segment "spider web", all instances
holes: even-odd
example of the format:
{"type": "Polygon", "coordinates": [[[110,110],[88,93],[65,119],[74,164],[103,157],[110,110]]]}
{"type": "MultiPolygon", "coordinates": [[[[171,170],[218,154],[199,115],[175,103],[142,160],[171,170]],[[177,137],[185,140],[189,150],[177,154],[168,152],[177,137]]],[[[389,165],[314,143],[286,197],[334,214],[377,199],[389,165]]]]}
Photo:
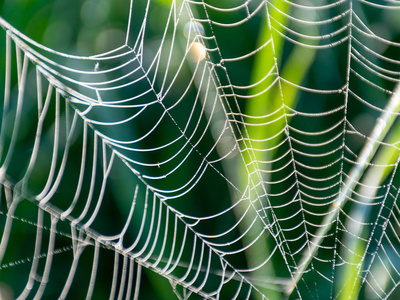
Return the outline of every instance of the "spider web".
{"type": "Polygon", "coordinates": [[[395,297],[400,280],[398,188],[399,131],[396,119],[400,105],[400,95],[396,88],[399,75],[400,6],[398,1],[338,1],[331,3],[320,1],[172,1],[166,6],[155,0],[133,1],[126,3],[126,28],[121,45],[99,55],[79,56],[56,51],[32,40],[1,18],[4,89],[0,137],[1,224],[0,261],[1,295],[5,298],[99,298],[138,299],[143,293],[142,271],[147,270],[168,279],[177,298],[240,299],[270,299],[294,298],[317,299],[359,297],[369,299],[395,297]]]}

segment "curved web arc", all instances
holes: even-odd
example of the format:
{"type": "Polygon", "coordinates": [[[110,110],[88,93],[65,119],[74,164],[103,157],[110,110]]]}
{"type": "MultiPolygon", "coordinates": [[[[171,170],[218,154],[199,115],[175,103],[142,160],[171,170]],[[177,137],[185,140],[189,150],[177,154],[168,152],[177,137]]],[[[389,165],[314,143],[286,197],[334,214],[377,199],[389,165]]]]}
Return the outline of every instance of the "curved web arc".
{"type": "MultiPolygon", "coordinates": [[[[351,64],[352,35],[352,27],[353,7],[353,3],[351,0],[349,3],[349,8],[347,12],[349,16],[347,41],[348,43],[347,65],[346,74],[345,87],[343,88],[344,98],[344,107],[343,112],[344,116],[343,127],[343,131],[341,132],[346,132],[347,128],[347,117],[348,101],[350,80],[351,64]]],[[[344,169],[344,156],[346,141],[346,137],[343,133],[342,142],[342,149],[340,167],[340,177],[339,182],[342,183],[339,190],[339,198],[342,194],[342,184],[346,184],[343,179],[344,169]]],[[[339,226],[339,213],[336,218],[335,223],[335,240],[338,236],[339,226]]],[[[337,244],[335,243],[333,256],[335,260],[338,254],[337,244]]],[[[333,281],[335,274],[335,262],[332,265],[332,275],[331,280],[333,281]]],[[[326,226],[327,230],[331,225],[328,221],[326,226]]],[[[331,287],[331,293],[333,293],[333,284],[331,287]]]]}
{"type": "MultiPolygon", "coordinates": [[[[282,87],[280,79],[281,78],[280,71],[278,65],[278,57],[276,53],[274,39],[272,35],[273,28],[271,24],[271,19],[273,19],[269,11],[268,7],[269,3],[266,3],[265,8],[266,10],[268,26],[271,33],[270,37],[272,46],[272,52],[274,55],[276,73],[279,80],[278,82],[279,90],[281,96],[281,100],[284,107],[284,126],[288,141],[291,160],[290,160],[293,168],[293,172],[289,174],[288,178],[294,174],[295,179],[295,183],[297,191],[293,199],[299,197],[300,208],[300,212],[302,215],[302,219],[305,220],[304,209],[302,203],[302,194],[301,190],[297,176],[297,168],[295,163],[294,150],[292,144],[291,137],[288,132],[287,129],[289,125],[287,118],[287,110],[283,100],[285,96],[282,87]]],[[[305,221],[303,223],[306,240],[305,244],[310,251],[308,232],[305,221]]],[[[293,255],[291,254],[292,252],[288,243],[286,245],[289,250],[289,254],[291,257],[295,270],[299,268],[293,255]]],[[[296,281],[296,271],[290,273],[295,283],[296,281]]],[[[284,240],[286,240],[284,232],[281,227],[279,231],[282,235],[284,240]]],[[[277,219],[276,221],[279,227],[279,222],[277,219]]],[[[285,258],[285,254],[283,251],[282,254],[285,258]]],[[[278,9],[277,8],[271,5],[274,9],[278,9]]],[[[288,29],[284,25],[283,28],[288,29]]],[[[278,30],[277,33],[281,34],[278,30]]],[[[299,295],[300,297],[300,293],[298,290],[299,295]]],[[[273,212],[273,206],[272,209],[273,212]]]]}
{"type": "MultiPolygon", "coordinates": [[[[292,139],[287,130],[288,126],[287,113],[286,105],[284,108],[285,133],[287,135],[293,171],[296,183],[297,192],[295,196],[296,198],[299,197],[300,209],[302,216],[303,220],[305,220],[302,196],[302,192],[299,183],[296,164],[295,163],[294,150],[292,144],[292,139]]],[[[311,249],[308,242],[309,238],[308,236],[309,234],[306,226],[306,222],[303,223],[305,234],[307,240],[305,244],[307,245],[308,249],[311,249]]],[[[279,79],[280,77],[280,73],[278,68],[274,44],[273,39],[271,34],[273,53],[274,51],[276,63],[276,68],[279,79]]],[[[279,87],[282,98],[282,103],[284,104],[284,94],[281,83],[279,80],[279,87]]],[[[266,4],[266,8],[268,17],[268,24],[272,32],[272,29],[269,12],[268,11],[268,7],[266,4]]],[[[298,269],[299,267],[296,262],[293,255],[292,258],[294,265],[294,269],[298,269]]],[[[293,280],[297,277],[291,273],[293,280]]],[[[282,230],[283,237],[285,241],[286,239],[282,230]]],[[[290,252],[291,252],[289,245],[287,245],[290,252]]],[[[300,292],[298,292],[298,293],[300,297],[300,292]]]]}
{"type": "MultiPolygon", "coordinates": [[[[357,195],[357,193],[354,188],[356,184],[363,184],[359,181],[361,174],[356,177],[352,174],[353,169],[357,172],[358,167],[357,164],[363,165],[370,164],[370,159],[364,159],[364,152],[361,152],[356,163],[356,164],[350,172],[346,179],[347,184],[344,182],[344,187],[345,193],[341,189],[341,194],[343,193],[346,198],[350,196],[349,194],[354,193],[352,194],[357,195]]],[[[369,250],[372,239],[378,226],[378,222],[376,222],[373,227],[370,233],[371,239],[368,240],[365,250],[360,260],[362,264],[366,259],[367,255],[372,257],[369,264],[367,266],[363,265],[362,274],[362,282],[364,283],[366,279],[373,262],[376,254],[378,250],[370,251],[369,250]]],[[[350,24],[349,28],[350,32],[349,41],[347,79],[346,106],[346,112],[347,110],[348,97],[350,90],[350,72],[354,72],[351,66],[352,59],[358,61],[357,57],[353,55],[353,51],[357,51],[352,47],[352,27],[359,31],[361,30],[355,25],[353,27],[352,18],[350,18],[350,24]]],[[[394,166],[394,170],[390,178],[390,180],[384,196],[383,197],[384,200],[380,206],[380,210],[378,213],[378,219],[380,218],[382,211],[385,206],[386,199],[388,199],[388,195],[395,175],[396,174],[397,164],[394,166]]],[[[369,28],[362,22],[357,14],[352,7],[353,2],[350,2],[351,8],[351,16],[355,15],[354,16],[369,32],[369,28]]],[[[372,150],[368,150],[367,146],[370,142],[374,140],[374,136],[367,143],[364,149],[371,153],[372,150]]],[[[384,229],[381,236],[377,240],[380,245],[384,233],[384,229]]],[[[376,129],[381,130],[377,124],[371,134],[372,137],[376,129]]],[[[380,117],[384,119],[384,113],[387,108],[387,106],[380,117]]],[[[346,199],[339,202],[340,204],[345,203],[346,199]]],[[[337,226],[336,233],[337,231],[339,222],[337,218],[337,226]]],[[[394,94],[389,102],[390,103],[395,96],[394,94]]],[[[397,110],[389,110],[389,114],[390,113],[397,110]]],[[[386,227],[387,222],[381,226],[386,227]]],[[[345,126],[348,122],[347,120],[344,124],[345,126]]],[[[362,223],[362,219],[357,221],[362,223]]],[[[347,114],[343,117],[346,119],[347,114]]],[[[354,201],[356,201],[351,198],[348,198],[354,201]]],[[[377,36],[374,34],[372,35],[375,37],[377,36]]],[[[392,211],[392,208],[388,209],[392,211]]],[[[381,120],[379,118],[378,122],[381,120]]],[[[356,288],[355,286],[351,288],[356,288]]],[[[346,131],[346,128],[343,129],[346,131]]],[[[374,71],[370,69],[370,71],[374,71]]],[[[345,145],[345,139],[344,142],[345,145]]],[[[344,152],[343,155],[344,158],[344,152]]]]}
{"type": "MultiPolygon", "coordinates": [[[[220,63],[212,63],[214,77],[212,77],[212,81],[217,80],[217,83],[215,83],[217,90],[221,89],[217,87],[222,87],[221,80],[219,80],[219,77],[215,70],[216,68],[220,68],[224,70],[224,75],[226,76],[228,83],[227,87],[231,90],[233,98],[237,108],[240,113],[241,122],[235,121],[236,129],[239,133],[241,130],[238,124],[245,124],[243,117],[236,99],[236,94],[233,89],[233,85],[229,78],[229,75],[223,65],[224,61],[230,60],[223,58],[222,54],[219,49],[218,44],[217,38],[213,32],[212,25],[217,23],[213,22],[209,24],[211,30],[213,39],[216,44],[216,48],[220,59],[220,63]]],[[[229,120],[229,115],[234,115],[235,113],[230,106],[229,101],[226,100],[226,94],[222,94],[220,97],[220,101],[224,100],[225,105],[223,105],[224,113],[227,119],[229,120]]],[[[275,221],[271,223],[270,221],[266,224],[263,218],[258,211],[254,206],[251,200],[251,205],[256,212],[257,215],[264,224],[265,228],[270,228],[272,224],[278,224],[275,221]]],[[[209,18],[206,7],[210,6],[203,2],[202,5],[204,8],[204,12],[207,18],[209,18]]],[[[232,133],[236,132],[232,127],[232,122],[229,122],[229,126],[231,129],[232,133]]],[[[259,201],[262,207],[261,196],[257,196],[257,201],[259,201]]],[[[278,246],[282,244],[276,238],[274,234],[272,234],[276,240],[278,246]]],[[[241,153],[240,153],[242,161],[246,164],[245,159],[241,153]]],[[[262,9],[263,4],[260,4],[256,10],[262,9]]],[[[269,259],[267,258],[264,263],[254,269],[256,269],[262,266],[269,259]]],[[[190,11],[191,19],[195,19],[190,11]]],[[[246,168],[246,172],[250,175],[250,171],[246,168]]],[[[240,145],[236,142],[238,149],[240,149],[240,145]]],[[[247,7],[247,3],[245,3],[242,7],[247,7]]],[[[266,191],[264,189],[263,194],[266,195],[266,191]]],[[[249,176],[251,182],[253,177],[249,176]]],[[[253,187],[257,184],[252,183],[253,187]]],[[[250,140],[250,149],[252,149],[250,140]]],[[[247,127],[244,127],[245,132],[247,127]]],[[[245,151],[249,151],[247,146],[247,150],[245,151]]],[[[253,157],[255,157],[253,152],[253,157]]],[[[268,218],[266,214],[265,217],[268,218]]],[[[281,253],[283,251],[280,249],[281,253]]],[[[243,139],[243,135],[241,138],[243,139]]],[[[261,235],[258,236],[261,237],[261,235]]],[[[280,248],[280,246],[277,247],[280,248]]]]}
{"type": "MultiPolygon", "coordinates": [[[[231,107],[228,100],[226,100],[226,94],[221,95],[221,102],[224,98],[224,112],[229,121],[229,115],[239,114],[240,121],[235,121],[236,130],[231,127],[233,127],[232,122],[228,122],[232,132],[238,131],[240,134],[241,130],[239,124],[246,124],[238,103],[236,94],[233,88],[234,86],[229,77],[229,75],[223,65],[224,62],[230,60],[224,58],[218,47],[218,42],[212,27],[213,24],[220,24],[213,22],[209,24],[211,28],[212,35],[217,46],[217,51],[220,59],[220,63],[213,64],[214,69],[219,68],[223,69],[228,83],[227,87],[231,90],[231,94],[233,97],[238,113],[235,112],[231,107]]],[[[252,207],[256,212],[257,216],[264,224],[265,228],[271,228],[274,223],[278,228],[278,232],[282,232],[279,228],[279,223],[274,216],[272,210],[273,221],[268,221],[265,224],[264,218],[269,219],[264,210],[265,216],[261,216],[261,215],[255,207],[252,200],[250,199],[252,207]]],[[[261,199],[265,195],[270,208],[271,206],[268,200],[267,192],[263,187],[262,194],[256,196],[257,201],[263,206],[261,199]]],[[[281,241],[277,238],[278,234],[271,233],[284,257],[284,251],[281,247],[285,240],[281,241]]],[[[246,166],[246,170],[253,187],[259,185],[253,181],[253,176],[249,175],[252,173],[246,166]]],[[[249,156],[255,158],[256,157],[253,151],[248,149],[253,149],[251,142],[249,139],[250,148],[246,146],[246,151],[250,152],[249,156]]],[[[216,86],[222,87],[222,84],[217,73],[214,70],[214,77],[217,81],[216,86]]],[[[262,181],[259,168],[257,168],[258,182],[262,184],[262,181]]],[[[246,165],[246,160],[241,152],[241,159],[245,165],[246,165]]],[[[207,18],[209,18],[206,8],[203,8],[207,18]]],[[[261,9],[264,4],[260,4],[256,10],[261,9]]],[[[246,126],[244,126],[245,135],[249,136],[246,129],[246,126]]],[[[222,26],[232,26],[235,24],[225,24],[222,26]]],[[[248,3],[244,3],[242,7],[247,7],[248,3]]],[[[204,7],[209,7],[203,2],[202,4],[204,7]]],[[[244,139],[244,135],[241,135],[240,139],[244,139]]],[[[237,146],[240,150],[240,146],[238,143],[237,146]]]]}
{"type": "MultiPolygon", "coordinates": [[[[170,210],[175,213],[176,217],[183,223],[184,223],[187,228],[192,231],[194,235],[198,236],[199,239],[212,251],[220,257],[222,261],[225,261],[226,265],[231,267],[235,271],[231,274],[237,273],[239,278],[243,281],[248,283],[250,285],[257,291],[257,288],[250,283],[252,282],[247,281],[245,276],[239,273],[241,272],[235,270],[234,266],[230,265],[230,263],[224,259],[220,252],[215,249],[212,244],[205,240],[203,238],[200,234],[193,229],[193,227],[186,223],[181,217],[187,218],[189,216],[182,216],[180,212],[175,210],[173,207],[168,204],[166,200],[170,198],[160,194],[158,198],[161,203],[166,206],[168,210],[170,210]],[[163,200],[161,199],[166,198],[163,200]]],[[[145,180],[143,177],[137,174],[138,178],[142,181],[142,183],[156,194],[158,194],[145,180]]],[[[121,157],[117,150],[114,149],[114,147],[109,145],[109,147],[113,149],[118,157],[121,157]]],[[[140,259],[139,260],[142,264],[150,266],[154,268],[154,266],[149,265],[140,259]]],[[[129,165],[124,158],[120,158],[123,161],[130,167],[130,163],[129,165]]],[[[120,252],[118,245],[114,246],[115,251],[119,250],[120,252]]],[[[193,291],[201,294],[201,291],[194,289],[193,291]]],[[[90,126],[96,133],[96,129],[89,124],[89,128],[90,126]]],[[[85,233],[89,228],[85,226],[85,233]]],[[[189,284],[188,289],[193,289],[189,284]]],[[[104,237],[101,237],[100,240],[104,240],[104,237]]],[[[122,251],[123,254],[126,255],[126,252],[122,251]]],[[[214,216],[210,216],[207,218],[211,218],[214,216]]],[[[135,173],[136,175],[136,171],[132,171],[135,173]]],[[[199,267],[199,272],[201,269],[199,267]]],[[[206,296],[208,294],[203,294],[206,296]]],[[[75,221],[75,219],[72,220],[75,221]]],[[[168,275],[171,276],[173,275],[168,275]]]]}
{"type": "MultiPolygon", "coordinates": [[[[88,100],[87,97],[79,93],[77,93],[58,81],[56,78],[46,71],[43,71],[48,69],[47,65],[42,63],[42,62],[34,58],[36,55],[34,56],[30,55],[31,52],[29,47],[21,41],[22,44],[26,54],[27,52],[28,54],[30,59],[32,59],[41,66],[45,67],[44,68],[40,68],[40,71],[44,74],[46,74],[46,77],[49,78],[49,81],[60,89],[63,90],[65,89],[66,95],[64,96],[68,97],[68,95],[73,95],[74,97],[70,99],[72,102],[76,102],[75,101],[79,103],[81,101],[80,99],[84,100],[88,100]]],[[[83,119],[87,120],[89,124],[96,124],[96,121],[94,121],[87,119],[80,111],[79,114],[83,119]]],[[[168,111],[170,110],[165,107],[164,106],[164,110],[166,114],[170,117],[172,121],[176,123],[176,126],[178,126],[171,115],[170,115],[168,111]]],[[[179,130],[188,141],[189,145],[190,144],[190,138],[187,138],[182,129],[178,127],[180,129],[179,130]]],[[[145,75],[143,77],[147,78],[147,80],[150,84],[150,78],[147,77],[147,72],[141,67],[145,75]]],[[[157,93],[153,88],[153,94],[157,96],[158,98],[159,93],[157,93]]],[[[89,102],[94,101],[94,104],[101,105],[96,102],[98,101],[94,99],[89,102]]],[[[193,150],[197,152],[196,147],[192,146],[193,150]]],[[[104,136],[105,139],[108,139],[108,137],[103,135],[100,133],[98,134],[104,136]]],[[[124,120],[123,120],[119,122],[124,122],[130,120],[128,119],[124,120]]],[[[207,164],[207,165],[213,168],[214,168],[212,164],[207,164]]],[[[160,105],[163,105],[161,100],[156,101],[162,104],[160,105]]],[[[135,49],[131,49],[132,52],[135,53],[135,49]]],[[[131,117],[132,119],[136,116],[135,115],[131,117]]],[[[96,133],[98,131],[97,130],[93,128],[94,129],[96,133]]],[[[156,124],[154,128],[158,125],[156,124]]],[[[9,27],[9,25],[6,26],[9,27]]],[[[153,86],[152,83],[151,86],[153,86]]],[[[139,111],[138,114],[140,113],[139,111]]],[[[144,135],[143,138],[145,137],[144,135]]]]}
{"type": "MultiPolygon", "coordinates": [[[[385,195],[384,195],[382,204],[380,206],[380,210],[378,214],[378,218],[382,218],[386,219],[385,223],[381,226],[386,229],[389,223],[389,217],[384,216],[384,209],[387,209],[392,212],[394,208],[396,201],[399,197],[399,191],[395,196],[389,195],[390,189],[393,185],[394,176],[397,170],[398,164],[395,164],[394,171],[390,179],[390,181],[386,189],[385,195]],[[390,208],[385,206],[386,199],[391,197],[395,198],[390,208]]],[[[367,276],[377,255],[378,251],[378,246],[377,249],[372,252],[368,251],[371,246],[371,239],[367,245],[366,251],[364,252],[364,256],[361,260],[365,261],[367,254],[372,256],[369,263],[366,268],[363,269],[363,273],[365,274],[362,279],[363,283],[367,280],[367,276]]],[[[375,232],[379,231],[377,222],[375,223],[373,228],[371,231],[371,236],[375,236],[375,232]]],[[[383,238],[385,234],[385,230],[383,230],[378,237],[378,245],[380,245],[383,238]]]]}

